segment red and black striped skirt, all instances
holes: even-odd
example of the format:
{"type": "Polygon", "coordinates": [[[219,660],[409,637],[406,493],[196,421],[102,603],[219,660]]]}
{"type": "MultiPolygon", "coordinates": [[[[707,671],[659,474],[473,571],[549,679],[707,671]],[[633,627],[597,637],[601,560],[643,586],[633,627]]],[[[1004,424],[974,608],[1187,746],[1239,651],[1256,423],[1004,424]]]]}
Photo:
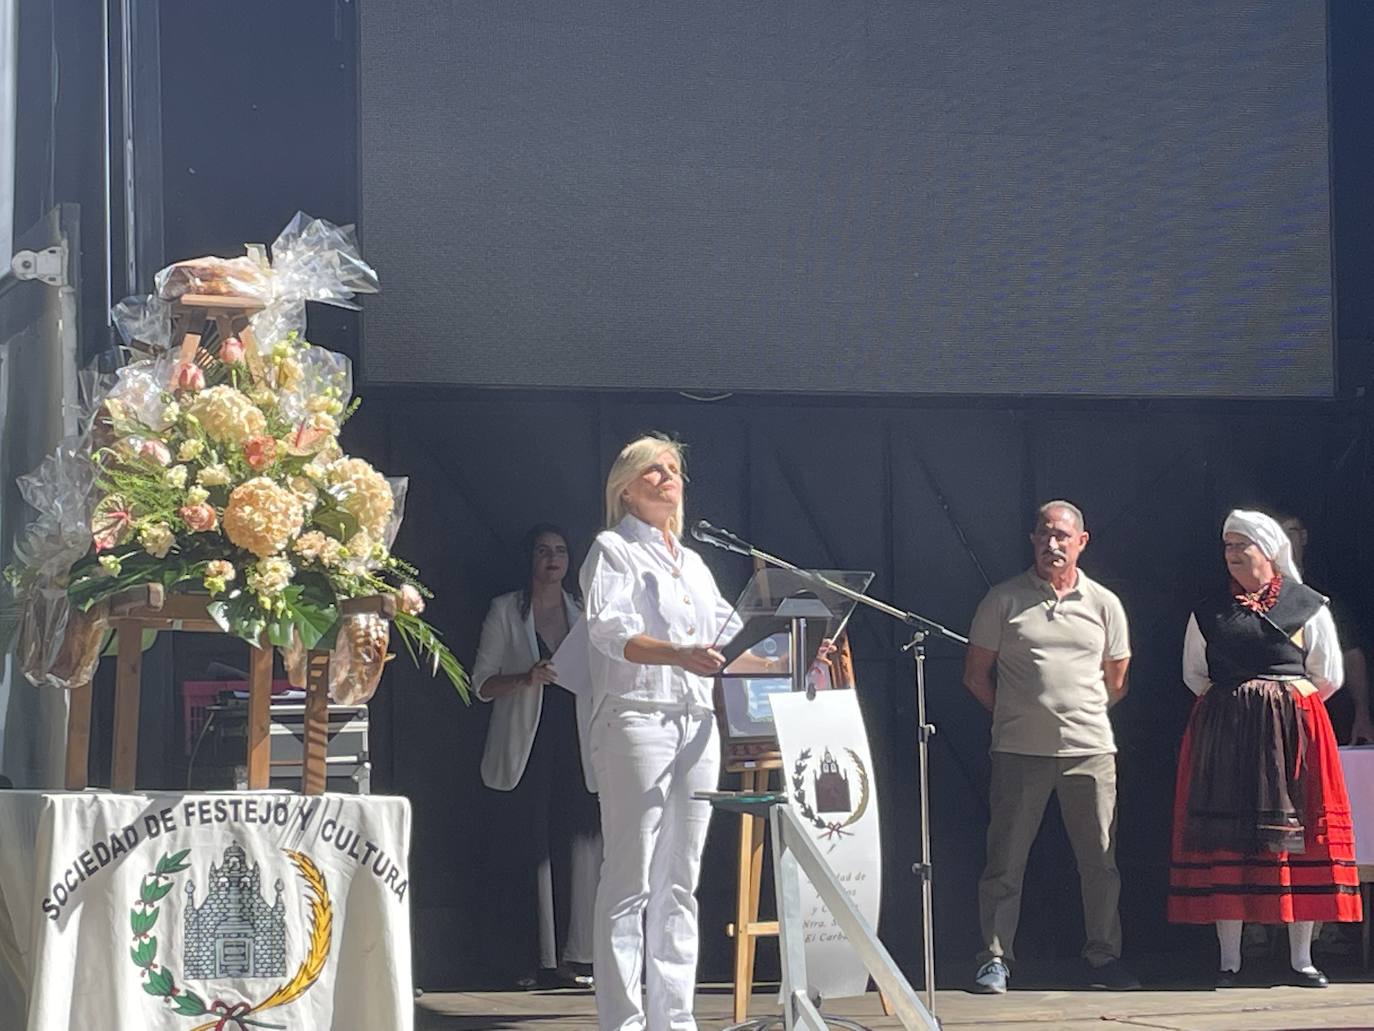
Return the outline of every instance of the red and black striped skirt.
{"type": "Polygon", "coordinates": [[[1179,923],[1210,923],[1221,919],[1265,922],[1324,921],[1359,921],[1361,908],[1350,807],[1330,720],[1318,694],[1299,695],[1291,683],[1257,680],[1230,691],[1214,688],[1197,699],[1183,740],[1177,773],[1167,919],[1179,923]]]}

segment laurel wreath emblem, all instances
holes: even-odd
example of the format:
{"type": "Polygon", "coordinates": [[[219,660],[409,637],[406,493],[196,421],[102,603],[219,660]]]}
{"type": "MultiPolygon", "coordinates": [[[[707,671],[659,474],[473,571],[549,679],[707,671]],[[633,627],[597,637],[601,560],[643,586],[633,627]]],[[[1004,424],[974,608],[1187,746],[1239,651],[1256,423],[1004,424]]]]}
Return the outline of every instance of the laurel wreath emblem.
{"type": "Polygon", "coordinates": [[[826,839],[848,836],[854,832],[845,829],[860,821],[870,802],[870,789],[868,772],[856,752],[848,747],[844,749],[853,763],[860,785],[860,798],[858,804],[844,821],[827,821],[818,815],[806,800],[805,772],[813,750],[807,748],[800,752],[794,766],[792,776],[793,797],[801,816],[823,833],[826,839]]]}
{"type": "Polygon", "coordinates": [[[208,1001],[196,992],[178,984],[177,974],[157,961],[158,939],[154,934],[162,901],[172,889],[175,875],[188,869],[189,849],[161,856],[154,869],[142,878],[139,901],[129,910],[133,943],[130,957],[142,972],[144,992],[164,1000],[172,1013],[189,1018],[208,1016],[213,1018],[190,1031],[245,1031],[250,1027],[281,1029],[287,1025],[271,1023],[252,1017],[294,1001],[308,991],[319,977],[328,958],[332,941],[333,909],[324,876],[310,857],[299,851],[283,849],[305,883],[310,910],[309,950],[293,976],[260,1002],[215,999],[208,1001]]]}

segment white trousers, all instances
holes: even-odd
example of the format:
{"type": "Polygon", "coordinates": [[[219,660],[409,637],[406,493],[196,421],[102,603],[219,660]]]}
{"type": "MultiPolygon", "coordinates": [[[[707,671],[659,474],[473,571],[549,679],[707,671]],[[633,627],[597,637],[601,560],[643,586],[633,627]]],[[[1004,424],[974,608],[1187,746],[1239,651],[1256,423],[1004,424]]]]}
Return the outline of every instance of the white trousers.
{"type": "MultiPolygon", "coordinates": [[[[590,964],[593,960],[594,903],[602,857],[600,836],[578,836],[570,842],[569,899],[567,933],[562,959],[567,963],[590,964]]],[[[557,968],[558,964],[556,940],[554,880],[551,858],[547,854],[538,863],[536,884],[538,916],[540,966],[545,969],[557,968]]]]}
{"type": "Polygon", "coordinates": [[[717,788],[721,753],[714,718],[680,711],[639,710],[608,699],[598,713],[591,730],[591,756],[600,794],[604,857],[595,906],[594,967],[600,1031],[696,1031],[693,1011],[698,942],[696,889],[711,810],[710,803],[692,800],[693,792],[717,788]],[[641,1002],[641,975],[646,969],[647,1006],[641,1002]]]}

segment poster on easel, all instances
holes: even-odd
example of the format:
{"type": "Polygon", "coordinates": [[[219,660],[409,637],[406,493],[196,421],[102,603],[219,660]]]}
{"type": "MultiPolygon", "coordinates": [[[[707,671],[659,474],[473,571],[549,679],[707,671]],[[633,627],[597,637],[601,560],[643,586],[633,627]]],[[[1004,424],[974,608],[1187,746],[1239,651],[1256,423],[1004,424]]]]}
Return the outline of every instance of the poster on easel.
{"type": "MultiPolygon", "coordinates": [[[[825,691],[809,699],[803,692],[769,695],[781,753],[785,788],[791,805],[840,882],[872,928],[878,928],[882,862],[877,793],[869,745],[854,691],[825,691]]],[[[863,995],[870,975],[807,877],[801,876],[802,911],[809,987],[827,999],[863,995]]]]}

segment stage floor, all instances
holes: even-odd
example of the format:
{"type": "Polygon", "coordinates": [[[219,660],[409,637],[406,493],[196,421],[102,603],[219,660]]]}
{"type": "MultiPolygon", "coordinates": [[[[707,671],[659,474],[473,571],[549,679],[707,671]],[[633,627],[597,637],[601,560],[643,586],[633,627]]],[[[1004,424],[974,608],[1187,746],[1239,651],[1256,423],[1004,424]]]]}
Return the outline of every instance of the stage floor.
{"type": "MultiPolygon", "coordinates": [[[[1173,1031],[1287,1031],[1291,1029],[1374,1029],[1374,983],[1352,983],[1319,990],[1284,987],[1206,991],[1147,991],[1127,993],[1084,991],[1014,991],[1000,997],[977,996],[961,991],[937,991],[936,1012],[945,1028],[978,1028],[982,1031],[1033,1031],[1040,1029],[1099,1029],[1111,1027],[1173,1031]]],[[[593,1000],[589,994],[563,992],[425,993],[417,1007],[416,1031],[592,1031],[596,1026],[593,1000]]],[[[883,1017],[876,995],[826,1006],[828,1012],[860,1023],[876,1031],[901,1027],[895,1019],[883,1017]]],[[[707,988],[698,996],[697,1015],[701,1031],[715,1031],[729,1025],[730,998],[728,987],[707,988]]],[[[750,1013],[753,1017],[775,1012],[773,996],[757,993],[750,1013]]]]}

